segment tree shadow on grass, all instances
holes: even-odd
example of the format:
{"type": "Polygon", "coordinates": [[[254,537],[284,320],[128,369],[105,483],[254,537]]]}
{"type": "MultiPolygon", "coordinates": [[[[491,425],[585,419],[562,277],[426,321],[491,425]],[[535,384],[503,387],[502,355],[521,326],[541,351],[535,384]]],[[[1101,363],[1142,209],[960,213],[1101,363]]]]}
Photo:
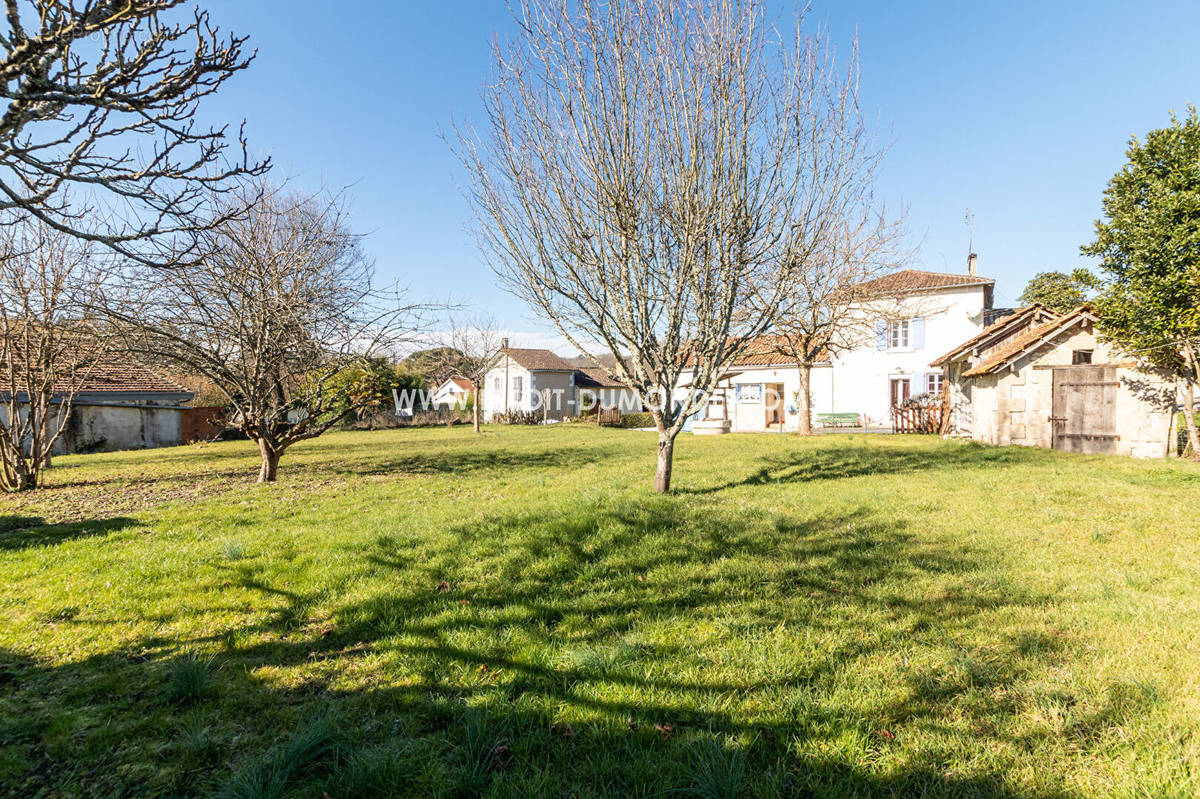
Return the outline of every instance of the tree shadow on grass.
{"type": "Polygon", "coordinates": [[[77,522],[58,524],[46,524],[42,517],[10,516],[0,516],[0,551],[16,551],[54,545],[67,541],[83,538],[104,536],[136,525],[136,520],[129,518],[119,517],[100,520],[86,520],[77,522]]]}
{"type": "MultiPolygon", "coordinates": [[[[964,679],[941,679],[932,664],[964,654],[963,638],[987,629],[993,615],[1044,607],[1051,600],[1000,579],[978,580],[979,556],[923,542],[901,523],[858,508],[836,517],[758,519],[708,505],[650,499],[636,502],[584,504],[551,520],[531,513],[460,525],[431,545],[423,530],[380,536],[359,556],[367,572],[342,593],[272,582],[255,564],[220,565],[228,584],[262,598],[236,627],[177,638],[147,637],[113,652],[49,668],[24,655],[0,651],[0,668],[14,676],[0,691],[0,712],[17,721],[2,729],[24,765],[10,785],[84,786],[91,794],[203,795],[195,773],[227,774],[269,757],[272,744],[316,715],[335,715],[357,750],[394,745],[407,769],[399,796],[647,796],[687,790],[699,779],[698,757],[736,757],[746,765],[742,796],[939,796],[1032,797],[1001,772],[975,772],[938,745],[905,745],[906,730],[952,737],[965,714],[976,716],[974,751],[1016,745],[990,715],[1018,712],[980,699],[1054,664],[1062,648],[991,635],[987,663],[964,679]],[[188,652],[203,652],[220,664],[211,697],[185,712],[217,742],[203,757],[164,733],[186,713],[167,699],[171,666],[188,652]],[[895,660],[885,693],[845,704],[838,685],[857,678],[868,692],[880,659],[895,660]],[[698,754],[702,742],[716,742],[716,754],[698,754]]],[[[302,777],[309,794],[336,796],[347,777],[334,766],[302,777]]]]}
{"type": "MultiPolygon", "coordinates": [[[[580,446],[519,452],[497,448],[448,448],[434,452],[398,452],[393,456],[381,456],[379,450],[360,445],[352,449],[323,454],[320,461],[308,461],[303,451],[285,453],[280,465],[280,482],[285,484],[294,479],[310,482],[337,477],[469,474],[482,471],[547,468],[576,468],[588,465],[624,451],[613,447],[580,446]]],[[[251,468],[212,468],[212,461],[192,459],[182,455],[164,457],[155,461],[156,466],[175,466],[176,470],[154,472],[127,471],[111,476],[59,483],[46,487],[48,491],[131,483],[142,486],[186,486],[202,481],[232,481],[244,478],[246,486],[252,486],[258,463],[251,468]]],[[[56,467],[56,476],[81,465],[56,467]]],[[[244,458],[257,458],[257,452],[246,452],[244,458]]],[[[131,466],[143,465],[141,461],[131,461],[131,466]]]]}
{"type": "Polygon", "coordinates": [[[980,445],[955,443],[934,449],[913,449],[876,446],[850,446],[806,450],[760,459],[763,465],[747,476],[711,486],[678,489],[682,494],[712,494],[738,487],[812,482],[925,471],[957,471],[975,469],[990,469],[1007,466],[1045,464],[1060,456],[1046,450],[1026,447],[988,447],[980,445]]]}

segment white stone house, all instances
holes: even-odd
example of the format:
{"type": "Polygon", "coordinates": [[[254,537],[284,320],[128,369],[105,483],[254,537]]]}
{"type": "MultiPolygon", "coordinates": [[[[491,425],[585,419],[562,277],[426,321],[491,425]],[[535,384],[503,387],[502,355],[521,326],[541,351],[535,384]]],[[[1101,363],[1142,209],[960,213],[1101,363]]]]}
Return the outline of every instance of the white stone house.
{"type": "MultiPolygon", "coordinates": [[[[864,318],[887,316],[888,322],[878,321],[855,337],[856,346],[814,367],[811,374],[811,394],[814,422],[822,414],[856,414],[868,427],[890,427],[892,406],[913,396],[942,391],[942,370],[928,367],[933,356],[981,332],[992,311],[994,280],[971,274],[948,274],[906,269],[864,284],[886,311],[871,308],[869,303],[864,304],[864,318]]],[[[743,355],[727,366],[720,387],[734,431],[796,430],[799,426],[796,398],[799,388],[799,372],[793,360],[773,349],[769,335],[752,344],[743,355]]],[[[682,397],[690,388],[691,372],[684,372],[675,396],[682,397]]]]}
{"type": "Polygon", "coordinates": [[[597,405],[606,408],[619,407],[626,412],[642,409],[636,393],[611,380],[591,359],[565,359],[546,349],[502,348],[496,363],[487,374],[482,387],[481,413],[486,421],[509,411],[536,412],[551,422],[577,416],[583,411],[597,405]]]}
{"type": "Polygon", "coordinates": [[[1029,306],[935,360],[949,383],[952,402],[951,432],[990,444],[1035,446],[1092,454],[1119,454],[1153,458],[1166,457],[1175,402],[1174,384],[1163,376],[1140,369],[1139,364],[1096,336],[1097,317],[1093,309],[1085,305],[1067,314],[1058,314],[1038,306],[1029,306]]]}

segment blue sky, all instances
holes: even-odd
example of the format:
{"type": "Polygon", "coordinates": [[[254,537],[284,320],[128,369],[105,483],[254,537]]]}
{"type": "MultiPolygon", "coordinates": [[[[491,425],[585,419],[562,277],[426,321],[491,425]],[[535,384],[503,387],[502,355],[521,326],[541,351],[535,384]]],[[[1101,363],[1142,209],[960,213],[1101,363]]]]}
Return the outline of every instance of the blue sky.
{"type": "MultiPolygon", "coordinates": [[[[896,2],[892,0],[815,0],[808,20],[826,25],[842,50],[857,30],[861,50],[863,103],[892,145],[878,187],[890,207],[907,207],[912,242],[920,247],[915,266],[938,271],[964,271],[968,245],[965,209],[972,208],[981,273],[997,280],[997,304],[1012,304],[1034,272],[1086,265],[1077,248],[1089,239],[1106,181],[1120,167],[1128,137],[1167,124],[1169,111],[1200,100],[1200,61],[1194,40],[1200,27],[1200,2],[896,2]]],[[[208,0],[213,18],[222,28],[250,36],[260,58],[209,104],[205,115],[235,121],[245,118],[252,146],[302,186],[349,187],[354,219],[383,276],[408,286],[415,298],[460,300],[494,316],[530,345],[551,329],[501,290],[464,231],[470,215],[460,191],[461,171],[441,136],[455,119],[479,119],[479,91],[490,70],[490,41],[512,29],[503,0],[413,0],[329,3],[316,0],[208,0]]],[[[777,11],[786,20],[793,6],[779,1],[777,11]]]]}

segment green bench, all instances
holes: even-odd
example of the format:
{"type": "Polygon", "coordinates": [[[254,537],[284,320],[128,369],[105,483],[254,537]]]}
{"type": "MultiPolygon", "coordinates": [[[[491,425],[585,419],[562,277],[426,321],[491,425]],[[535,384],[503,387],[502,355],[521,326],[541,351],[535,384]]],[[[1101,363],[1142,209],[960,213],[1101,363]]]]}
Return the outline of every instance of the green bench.
{"type": "Polygon", "coordinates": [[[825,427],[861,427],[861,422],[860,415],[856,413],[822,413],[816,415],[816,421],[818,425],[825,427]]]}

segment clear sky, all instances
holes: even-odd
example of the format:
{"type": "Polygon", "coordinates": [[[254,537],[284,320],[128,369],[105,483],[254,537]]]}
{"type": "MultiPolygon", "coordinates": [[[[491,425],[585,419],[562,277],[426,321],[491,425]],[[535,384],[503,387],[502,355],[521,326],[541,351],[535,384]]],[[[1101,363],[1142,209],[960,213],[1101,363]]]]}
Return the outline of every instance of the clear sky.
{"type": "MultiPolygon", "coordinates": [[[[964,271],[969,239],[963,213],[972,208],[981,274],[997,279],[997,304],[1011,304],[1035,272],[1086,265],[1077,248],[1089,239],[1106,181],[1120,167],[1128,137],[1168,123],[1169,112],[1200,101],[1200,1],[1050,0],[1043,2],[900,2],[896,0],[815,0],[808,20],[826,25],[842,51],[857,31],[861,50],[863,102],[891,144],[879,188],[890,207],[907,207],[912,242],[920,247],[915,266],[937,271],[964,271]]],[[[382,276],[406,284],[417,299],[456,299],[493,314],[527,344],[538,344],[550,328],[500,289],[464,231],[470,215],[460,190],[461,172],[442,136],[455,118],[479,120],[479,92],[490,70],[490,42],[513,27],[503,0],[345,0],[337,5],[324,0],[206,0],[216,23],[250,38],[260,57],[207,107],[216,119],[246,120],[251,145],[302,186],[350,187],[354,223],[366,239],[382,276]]],[[[781,19],[788,20],[793,4],[776,2],[781,19]]]]}

